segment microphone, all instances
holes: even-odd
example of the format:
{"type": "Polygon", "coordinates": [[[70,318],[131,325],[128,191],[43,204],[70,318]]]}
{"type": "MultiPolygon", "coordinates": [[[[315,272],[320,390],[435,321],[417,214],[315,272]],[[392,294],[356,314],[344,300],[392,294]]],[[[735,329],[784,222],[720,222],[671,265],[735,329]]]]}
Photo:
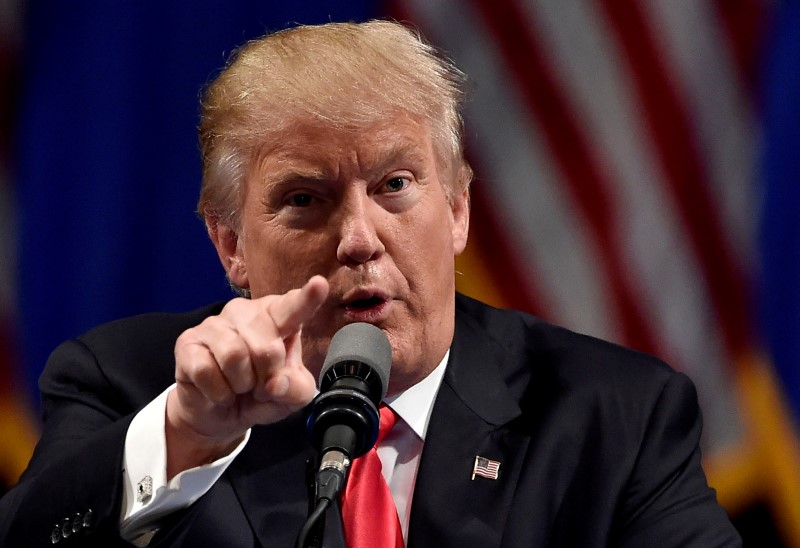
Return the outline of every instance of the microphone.
{"type": "Polygon", "coordinates": [[[317,504],[323,499],[333,501],[343,486],[351,461],[369,451],[377,439],[380,417],[377,406],[386,394],[391,366],[391,346],[385,334],[376,326],[366,323],[353,323],[342,327],[332,338],[319,378],[320,393],[312,402],[307,419],[307,428],[312,443],[322,457],[317,478],[317,504]]]}

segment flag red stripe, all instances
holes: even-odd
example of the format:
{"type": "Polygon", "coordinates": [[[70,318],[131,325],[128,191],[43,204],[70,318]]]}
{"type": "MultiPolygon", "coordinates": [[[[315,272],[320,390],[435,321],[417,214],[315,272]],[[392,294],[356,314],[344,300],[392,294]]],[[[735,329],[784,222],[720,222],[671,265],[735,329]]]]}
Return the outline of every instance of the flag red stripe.
{"type": "Polygon", "coordinates": [[[526,107],[539,124],[551,153],[563,176],[564,183],[590,228],[602,262],[602,267],[607,276],[622,331],[623,342],[638,349],[658,354],[660,349],[649,322],[633,289],[615,241],[616,228],[614,210],[617,206],[612,198],[611,186],[590,152],[589,144],[543,58],[541,49],[529,26],[525,25],[526,17],[512,0],[476,0],[475,4],[495,39],[526,102],[526,107]]]}
{"type": "Polygon", "coordinates": [[[738,70],[740,80],[752,99],[755,99],[762,40],[766,29],[767,8],[763,0],[715,0],[714,4],[723,28],[726,34],[729,47],[738,70]]]}
{"type": "MultiPolygon", "coordinates": [[[[540,297],[541,293],[534,281],[524,274],[524,269],[520,263],[520,251],[513,249],[497,213],[492,206],[488,190],[484,189],[484,182],[477,180],[472,190],[470,238],[478,245],[482,256],[491,268],[492,276],[497,282],[497,288],[509,303],[515,308],[546,317],[548,312],[543,305],[544,300],[540,297]]],[[[480,167],[471,161],[476,173],[480,173],[480,167]]]]}
{"type": "MultiPolygon", "coordinates": [[[[471,189],[470,239],[480,250],[480,255],[491,268],[491,273],[497,290],[512,307],[547,318],[548,312],[543,303],[547,301],[541,298],[542,293],[535,281],[525,274],[525,269],[520,263],[520,251],[513,249],[509,238],[498,213],[492,205],[490,197],[491,192],[483,188],[485,183],[481,181],[481,174],[486,172],[481,166],[477,155],[468,153],[468,161],[476,174],[476,180],[471,189]]],[[[399,21],[411,21],[412,17],[398,0],[389,0],[386,9],[389,16],[399,21]]],[[[414,21],[416,28],[425,34],[424,21],[418,19],[414,21]]]]}
{"type": "Polygon", "coordinates": [[[647,32],[647,23],[638,2],[618,2],[614,0],[600,0],[600,4],[620,43],[623,59],[627,62],[649,136],[654,144],[657,158],[688,234],[704,276],[710,300],[715,310],[728,351],[736,353],[748,347],[752,341],[748,318],[747,292],[743,274],[737,265],[723,231],[721,222],[708,190],[709,184],[698,150],[686,107],[682,103],[675,88],[669,79],[664,64],[651,35],[647,32]]]}

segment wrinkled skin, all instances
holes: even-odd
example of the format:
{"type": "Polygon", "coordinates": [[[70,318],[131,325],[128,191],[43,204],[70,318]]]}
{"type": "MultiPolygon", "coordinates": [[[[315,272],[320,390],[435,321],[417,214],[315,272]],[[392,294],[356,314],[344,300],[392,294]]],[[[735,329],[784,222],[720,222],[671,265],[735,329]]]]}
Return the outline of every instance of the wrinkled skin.
{"type": "Polygon", "coordinates": [[[176,345],[176,390],[169,396],[167,410],[168,476],[228,451],[251,425],[279,420],[309,402],[331,337],[343,325],[357,321],[371,322],[386,332],[394,351],[389,393],[402,391],[427,376],[441,360],[452,341],[454,326],[454,258],[466,245],[469,217],[467,192],[446,192],[457,170],[439,166],[427,126],[407,116],[398,116],[358,132],[302,125],[264,153],[245,184],[241,227],[237,230],[211,223],[210,235],[232,283],[251,290],[252,300],[235,299],[220,314],[181,335],[176,345]]]}

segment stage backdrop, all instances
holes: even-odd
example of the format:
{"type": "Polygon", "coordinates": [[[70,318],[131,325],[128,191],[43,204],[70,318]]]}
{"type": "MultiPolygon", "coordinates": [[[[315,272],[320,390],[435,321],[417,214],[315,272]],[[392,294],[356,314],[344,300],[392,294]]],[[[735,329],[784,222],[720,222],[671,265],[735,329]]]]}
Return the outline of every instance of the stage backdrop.
{"type": "Polygon", "coordinates": [[[388,16],[411,23],[454,58],[470,77],[471,98],[466,110],[468,156],[475,169],[471,241],[457,265],[459,289],[495,304],[528,310],[556,323],[656,354],[687,373],[697,384],[705,420],[704,455],[710,481],[746,538],[758,539],[757,545],[800,546],[800,460],[796,428],[800,414],[800,204],[797,182],[800,171],[800,5],[754,0],[589,0],[571,3],[542,0],[397,0],[390,2],[271,2],[238,0],[75,2],[27,2],[25,14],[9,12],[0,67],[6,93],[0,228],[3,232],[2,307],[0,428],[7,432],[0,456],[6,484],[13,482],[35,436],[35,401],[35,382],[51,350],[62,340],[112,318],[154,310],[185,310],[231,296],[214,252],[193,212],[200,176],[196,137],[198,92],[236,46],[259,34],[297,24],[388,16]]]}

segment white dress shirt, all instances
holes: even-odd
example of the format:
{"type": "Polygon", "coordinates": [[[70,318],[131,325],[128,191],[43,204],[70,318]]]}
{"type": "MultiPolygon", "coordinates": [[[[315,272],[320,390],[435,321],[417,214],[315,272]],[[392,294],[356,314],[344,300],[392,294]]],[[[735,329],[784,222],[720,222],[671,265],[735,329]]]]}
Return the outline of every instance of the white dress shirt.
{"type": "Polygon", "coordinates": [[[407,544],[410,512],[417,472],[424,442],[434,401],[442,380],[449,354],[449,349],[440,364],[424,379],[401,394],[384,399],[385,403],[395,411],[400,419],[377,447],[377,452],[382,464],[382,473],[390,489],[397,509],[404,538],[407,544]]]}
{"type": "MultiPolygon", "coordinates": [[[[164,516],[192,504],[208,491],[247,444],[251,433],[249,429],[244,440],[229,454],[210,464],[187,470],[166,481],[166,443],[164,429],[167,395],[174,385],[163,392],[134,417],[126,436],[123,465],[123,493],[121,524],[121,537],[139,546],[146,546],[157,530],[157,521],[164,516]]],[[[382,464],[382,472],[392,493],[406,542],[415,481],[423,445],[434,401],[443,377],[450,350],[427,378],[400,394],[384,400],[395,411],[400,419],[378,448],[377,452],[382,464]]]]}

